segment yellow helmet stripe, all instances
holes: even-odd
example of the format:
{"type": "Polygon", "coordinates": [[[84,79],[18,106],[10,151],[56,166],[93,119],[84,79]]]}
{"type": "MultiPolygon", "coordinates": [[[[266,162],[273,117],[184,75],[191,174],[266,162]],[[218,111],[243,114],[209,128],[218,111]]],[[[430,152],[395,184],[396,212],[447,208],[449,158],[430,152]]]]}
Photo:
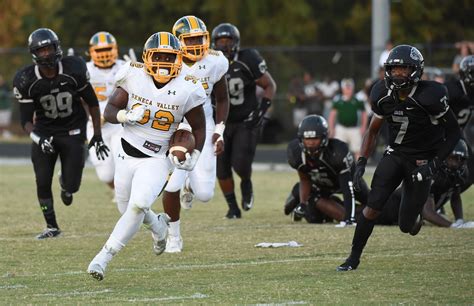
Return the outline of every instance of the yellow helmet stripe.
{"type": "Polygon", "coordinates": [[[107,42],[106,35],[105,33],[101,32],[99,35],[99,43],[105,43],[107,42]]]}
{"type": "Polygon", "coordinates": [[[158,44],[163,45],[168,45],[170,44],[169,39],[169,34],[164,32],[161,32],[160,35],[160,43],[158,44]]]}
{"type": "Polygon", "coordinates": [[[196,17],[192,16],[190,16],[187,18],[190,25],[191,29],[195,29],[199,28],[199,23],[196,17]]]}

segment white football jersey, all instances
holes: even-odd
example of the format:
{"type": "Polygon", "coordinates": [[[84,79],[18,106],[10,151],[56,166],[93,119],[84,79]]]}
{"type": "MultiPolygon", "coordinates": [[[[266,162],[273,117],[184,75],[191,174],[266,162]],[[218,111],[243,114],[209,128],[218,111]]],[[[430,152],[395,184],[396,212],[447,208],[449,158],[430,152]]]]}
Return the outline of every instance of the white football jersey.
{"type": "Polygon", "coordinates": [[[215,83],[216,83],[224,76],[228,69],[229,63],[227,59],[221,51],[209,49],[207,53],[200,61],[196,62],[191,66],[188,66],[183,60],[183,67],[186,67],[185,72],[190,74],[196,77],[201,81],[202,85],[205,90],[207,97],[206,101],[204,105],[204,110],[206,118],[212,118],[213,112],[212,108],[211,95],[215,83]]]}
{"type": "Polygon", "coordinates": [[[150,156],[157,156],[165,154],[168,150],[170,137],[176,130],[178,125],[183,119],[185,114],[195,107],[206,103],[206,93],[196,77],[189,75],[183,71],[163,87],[159,89],[155,86],[152,76],[147,74],[143,63],[131,62],[123,67],[116,76],[116,86],[124,89],[128,94],[128,101],[127,110],[131,109],[140,105],[145,105],[147,109],[143,119],[134,125],[126,124],[124,126],[122,138],[142,152],[150,156]]]}
{"type": "Polygon", "coordinates": [[[126,62],[120,59],[117,59],[114,65],[110,68],[105,69],[95,66],[93,61],[87,62],[87,68],[90,75],[90,82],[98,98],[101,115],[103,114],[107,103],[110,96],[115,88],[115,76],[120,69],[126,62]]]}

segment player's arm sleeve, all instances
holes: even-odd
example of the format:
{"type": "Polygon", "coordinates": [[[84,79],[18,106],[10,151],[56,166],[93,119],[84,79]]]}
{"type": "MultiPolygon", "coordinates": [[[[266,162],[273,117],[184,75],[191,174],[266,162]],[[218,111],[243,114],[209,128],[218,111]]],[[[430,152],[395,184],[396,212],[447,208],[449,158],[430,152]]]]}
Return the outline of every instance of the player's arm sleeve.
{"type": "Polygon", "coordinates": [[[371,108],[373,112],[374,116],[380,119],[383,119],[383,113],[378,104],[379,100],[383,97],[382,89],[381,91],[381,86],[384,86],[383,81],[381,80],[372,86],[372,88],[369,97],[371,108]]]}
{"type": "Polygon", "coordinates": [[[354,158],[347,145],[345,144],[340,148],[335,156],[337,161],[336,165],[339,175],[338,177],[341,190],[343,197],[344,206],[346,210],[352,209],[355,203],[355,195],[353,187],[352,176],[351,170],[354,163],[354,158]]]}
{"type": "Polygon", "coordinates": [[[302,150],[298,149],[299,145],[298,140],[295,139],[288,144],[287,149],[287,158],[289,165],[293,168],[297,170],[302,166],[301,151],[302,150]]]}
{"type": "Polygon", "coordinates": [[[23,82],[26,78],[19,72],[15,77],[13,83],[13,92],[14,96],[20,104],[20,118],[22,127],[25,129],[25,125],[29,122],[32,123],[35,109],[34,104],[34,100],[29,96],[28,91],[25,87],[28,86],[23,82]]]}
{"type": "Polygon", "coordinates": [[[225,56],[223,55],[221,51],[217,51],[219,52],[218,60],[219,59],[216,71],[216,80],[219,80],[225,75],[229,68],[229,62],[225,56]]]}
{"type": "Polygon", "coordinates": [[[83,99],[88,105],[90,107],[99,106],[99,104],[97,96],[95,92],[90,83],[88,83],[85,88],[81,91],[79,93],[80,95],[83,99]]]}
{"type": "Polygon", "coordinates": [[[264,59],[263,58],[256,49],[250,49],[249,52],[249,68],[251,71],[253,75],[255,80],[259,79],[266,71],[267,73],[267,65],[264,59]]]}

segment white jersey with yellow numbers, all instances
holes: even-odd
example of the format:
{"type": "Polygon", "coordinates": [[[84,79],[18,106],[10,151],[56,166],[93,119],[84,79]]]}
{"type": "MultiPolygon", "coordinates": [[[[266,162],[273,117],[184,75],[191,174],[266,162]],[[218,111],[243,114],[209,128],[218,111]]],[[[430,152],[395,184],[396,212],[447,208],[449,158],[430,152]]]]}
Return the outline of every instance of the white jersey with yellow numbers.
{"type": "Polygon", "coordinates": [[[185,66],[190,70],[184,70],[188,73],[196,77],[201,81],[202,85],[205,90],[207,98],[204,107],[205,116],[207,121],[213,117],[213,112],[211,98],[211,94],[213,90],[214,85],[224,76],[228,69],[229,65],[228,61],[221,51],[209,49],[207,53],[200,61],[196,62],[191,66],[187,65],[183,60],[183,66],[185,66]]]}
{"type": "Polygon", "coordinates": [[[123,129],[122,138],[134,147],[149,156],[164,156],[168,149],[171,136],[176,130],[178,125],[182,120],[187,112],[196,107],[206,102],[206,94],[202,86],[196,78],[187,74],[183,71],[163,87],[159,89],[156,87],[152,77],[145,72],[144,63],[132,62],[123,67],[116,76],[116,86],[124,89],[128,94],[128,104],[126,108],[128,110],[142,105],[146,106],[145,116],[142,120],[133,125],[125,124],[123,129]]]}
{"type": "Polygon", "coordinates": [[[126,62],[118,58],[115,63],[112,67],[106,69],[95,66],[93,61],[87,62],[87,68],[90,75],[90,82],[95,92],[98,99],[101,114],[103,114],[107,103],[109,98],[113,92],[115,88],[115,77],[117,73],[120,69],[126,62]]]}

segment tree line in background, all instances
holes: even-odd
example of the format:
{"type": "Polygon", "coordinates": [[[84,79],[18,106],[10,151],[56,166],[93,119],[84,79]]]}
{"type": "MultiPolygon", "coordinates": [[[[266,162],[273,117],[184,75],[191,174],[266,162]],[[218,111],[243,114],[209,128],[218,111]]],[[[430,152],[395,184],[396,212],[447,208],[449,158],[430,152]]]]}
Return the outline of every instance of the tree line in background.
{"type": "MultiPolygon", "coordinates": [[[[52,27],[59,35],[64,45],[78,47],[87,45],[89,38],[98,30],[105,30],[114,34],[122,45],[138,47],[153,33],[162,30],[170,30],[174,22],[180,17],[187,14],[196,15],[205,21],[210,29],[222,22],[233,22],[241,31],[243,45],[260,46],[276,45],[280,46],[358,44],[371,44],[371,0],[291,0],[246,0],[226,2],[218,0],[185,0],[181,1],[167,0],[158,1],[140,0],[110,0],[106,1],[88,0],[79,1],[71,0],[1,0],[0,5],[0,19],[2,23],[0,30],[0,44],[1,48],[25,47],[28,34],[38,27],[52,27]]],[[[391,27],[392,39],[396,42],[445,43],[474,37],[474,0],[441,1],[437,0],[393,0],[391,4],[391,27]]]]}

